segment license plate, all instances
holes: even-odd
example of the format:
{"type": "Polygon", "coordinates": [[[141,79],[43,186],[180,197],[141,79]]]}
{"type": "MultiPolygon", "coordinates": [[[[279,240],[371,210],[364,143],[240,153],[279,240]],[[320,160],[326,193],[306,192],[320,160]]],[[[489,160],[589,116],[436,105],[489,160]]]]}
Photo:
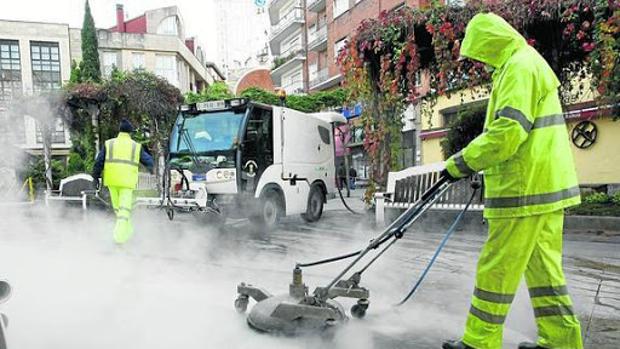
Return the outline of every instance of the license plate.
{"type": "Polygon", "coordinates": [[[225,102],[223,101],[207,101],[209,102],[205,102],[197,103],[196,106],[198,110],[212,110],[225,109],[226,107],[225,102]]]}

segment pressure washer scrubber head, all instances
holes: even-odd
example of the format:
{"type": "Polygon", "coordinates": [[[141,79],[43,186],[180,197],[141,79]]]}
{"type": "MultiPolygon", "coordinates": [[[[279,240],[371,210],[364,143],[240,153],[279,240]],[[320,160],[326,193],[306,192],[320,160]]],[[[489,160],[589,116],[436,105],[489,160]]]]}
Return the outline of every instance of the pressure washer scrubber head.
{"type": "Polygon", "coordinates": [[[344,309],[338,302],[330,299],[322,299],[308,294],[308,289],[302,280],[301,269],[295,268],[293,275],[293,281],[289,286],[289,294],[273,296],[263,289],[242,283],[236,288],[239,295],[235,302],[236,310],[242,313],[246,311],[250,296],[258,303],[252,309],[248,316],[247,321],[250,326],[258,331],[284,335],[298,335],[326,330],[347,321],[344,309]]]}

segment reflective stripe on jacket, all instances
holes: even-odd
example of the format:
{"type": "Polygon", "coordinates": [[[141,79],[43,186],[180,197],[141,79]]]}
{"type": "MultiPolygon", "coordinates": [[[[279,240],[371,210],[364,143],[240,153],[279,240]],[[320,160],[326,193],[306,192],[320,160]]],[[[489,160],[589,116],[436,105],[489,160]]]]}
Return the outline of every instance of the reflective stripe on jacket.
{"type": "Polygon", "coordinates": [[[141,150],[141,145],[133,141],[128,133],[120,132],[117,138],[111,139],[105,142],[105,150],[106,154],[103,172],[103,179],[104,185],[114,187],[135,189],[137,185],[141,150]]]}
{"type": "Polygon", "coordinates": [[[485,217],[492,218],[530,216],[554,211],[580,203],[580,194],[566,127],[558,94],[559,81],[542,56],[533,48],[529,46],[520,34],[500,17],[493,14],[478,14],[469,23],[461,49],[462,56],[474,59],[494,67],[493,86],[487,110],[484,132],[460,152],[448,159],[446,166],[452,176],[461,177],[483,170],[485,175],[485,217]]]}

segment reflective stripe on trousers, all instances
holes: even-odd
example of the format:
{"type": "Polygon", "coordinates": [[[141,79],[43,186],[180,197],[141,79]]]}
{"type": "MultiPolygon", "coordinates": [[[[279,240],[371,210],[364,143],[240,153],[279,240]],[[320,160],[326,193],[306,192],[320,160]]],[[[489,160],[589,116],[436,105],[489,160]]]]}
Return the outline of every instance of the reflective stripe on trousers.
{"type": "Polygon", "coordinates": [[[572,308],[572,304],[566,285],[561,263],[562,247],[563,212],[557,211],[552,213],[528,217],[489,219],[489,236],[481,252],[477,268],[476,283],[463,339],[465,343],[477,349],[502,349],[503,326],[521,279],[524,274],[528,285],[539,334],[538,344],[544,348],[573,349],[582,349],[581,331],[579,322],[572,308]]]}
{"type": "Polygon", "coordinates": [[[116,222],[113,235],[114,241],[118,244],[122,244],[128,241],[133,234],[133,228],[131,220],[131,216],[133,203],[133,190],[125,188],[109,187],[110,195],[113,207],[116,214],[116,222]]]}

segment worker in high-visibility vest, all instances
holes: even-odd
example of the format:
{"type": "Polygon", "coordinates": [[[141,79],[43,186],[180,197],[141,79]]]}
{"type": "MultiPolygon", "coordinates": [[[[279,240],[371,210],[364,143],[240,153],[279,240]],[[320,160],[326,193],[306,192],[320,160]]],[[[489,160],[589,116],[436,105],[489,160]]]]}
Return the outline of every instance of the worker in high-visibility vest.
{"type": "Polygon", "coordinates": [[[140,162],[152,172],[153,164],[153,159],[143,148],[140,144],[132,140],[130,135],[134,130],[129,120],[123,119],[120,124],[118,137],[106,141],[105,145],[98,155],[93,170],[93,176],[98,187],[102,172],[103,174],[103,184],[109,189],[112,205],[116,215],[116,224],[114,230],[114,239],[117,244],[123,244],[133,235],[133,227],[131,221],[131,215],[133,207],[133,192],[137,185],[140,162]]]}
{"type": "Polygon", "coordinates": [[[537,343],[520,343],[519,349],[583,349],[580,323],[573,309],[562,268],[563,209],[580,203],[580,192],[558,91],[559,81],[543,57],[505,20],[493,13],[477,14],[469,23],[460,50],[460,56],[484,63],[492,72],[493,86],[488,105],[484,132],[460,152],[448,159],[444,175],[456,179],[484,170],[485,192],[484,216],[488,221],[489,236],[482,249],[478,262],[475,287],[463,337],[460,341],[450,341],[443,344],[443,349],[501,349],[504,322],[520,282],[524,274],[529,291],[538,330],[537,343]]]}

